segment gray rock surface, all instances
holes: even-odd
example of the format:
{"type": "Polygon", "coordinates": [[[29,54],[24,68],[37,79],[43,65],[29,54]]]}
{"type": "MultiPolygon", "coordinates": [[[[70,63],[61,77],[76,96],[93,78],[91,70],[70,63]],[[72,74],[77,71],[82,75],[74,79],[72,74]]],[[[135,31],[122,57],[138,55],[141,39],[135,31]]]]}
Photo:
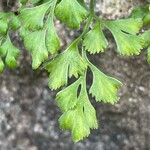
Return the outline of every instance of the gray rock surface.
{"type": "MultiPolygon", "coordinates": [[[[106,53],[92,56],[91,59],[99,68],[107,74],[111,75],[121,80],[124,84],[120,92],[120,102],[113,106],[96,102],[92,100],[97,112],[97,116],[100,126],[98,130],[93,130],[91,134],[88,138],[81,142],[74,144],[71,140],[69,132],[64,132],[59,129],[57,121],[61,113],[54,101],[56,93],[49,90],[47,86],[47,74],[41,70],[33,72],[29,63],[29,58],[23,50],[23,58],[21,58],[21,67],[15,70],[7,70],[2,74],[0,76],[0,150],[75,150],[150,150],[150,70],[150,66],[147,64],[144,49],[141,55],[136,57],[126,58],[117,55],[115,51],[116,47],[110,39],[110,45],[106,53]]],[[[132,9],[133,3],[124,0],[120,1],[115,0],[115,1],[119,6],[113,9],[112,4],[114,1],[110,0],[106,1],[96,8],[102,12],[105,17],[112,18],[127,16],[130,8],[132,9]],[[122,11],[119,11],[121,7],[122,11]]],[[[72,39],[73,35],[71,32],[68,37],[72,39]]],[[[22,46],[16,39],[16,43],[20,46],[22,46]]]]}

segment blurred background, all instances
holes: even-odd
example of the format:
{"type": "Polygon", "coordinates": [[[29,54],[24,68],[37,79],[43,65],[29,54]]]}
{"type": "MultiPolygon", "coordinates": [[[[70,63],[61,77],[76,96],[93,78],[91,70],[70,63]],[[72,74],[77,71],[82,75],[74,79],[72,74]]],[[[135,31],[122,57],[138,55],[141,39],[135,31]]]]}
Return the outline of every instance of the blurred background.
{"type": "MultiPolygon", "coordinates": [[[[121,80],[124,84],[119,93],[120,97],[120,101],[116,105],[112,106],[107,104],[97,103],[96,104],[92,98],[92,102],[96,109],[99,122],[99,129],[93,130],[88,138],[78,143],[73,143],[69,132],[60,131],[58,124],[58,119],[61,113],[55,102],[55,92],[50,91],[47,85],[48,81],[48,75],[42,70],[36,71],[32,71],[30,61],[30,57],[25,50],[17,34],[13,34],[12,37],[16,45],[22,49],[22,56],[20,59],[20,66],[15,70],[5,70],[3,74],[0,75],[0,150],[149,150],[150,148],[150,71],[150,67],[146,61],[146,54],[144,49],[140,56],[127,58],[116,55],[116,45],[114,44],[112,36],[108,33],[106,33],[110,43],[107,51],[103,54],[94,55],[90,57],[91,61],[107,74],[115,77],[121,80]]],[[[97,5],[96,9],[97,13],[111,19],[126,17],[129,15],[133,7],[140,5],[147,1],[129,0],[97,0],[97,5]]],[[[75,33],[65,28],[58,22],[56,22],[57,29],[59,34],[62,39],[62,43],[63,47],[76,36],[80,33],[79,32],[75,33]]]]}

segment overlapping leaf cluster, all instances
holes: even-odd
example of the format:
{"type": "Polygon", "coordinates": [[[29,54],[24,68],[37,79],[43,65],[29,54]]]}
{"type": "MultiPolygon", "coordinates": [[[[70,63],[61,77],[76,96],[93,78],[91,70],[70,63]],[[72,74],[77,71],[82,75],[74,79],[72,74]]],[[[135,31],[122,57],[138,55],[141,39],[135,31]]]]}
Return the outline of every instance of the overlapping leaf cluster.
{"type": "Polygon", "coordinates": [[[12,30],[16,30],[19,26],[20,25],[18,20],[16,16],[12,13],[8,13],[0,12],[0,71],[1,73],[4,69],[4,66],[7,65],[7,67],[12,68],[16,67],[17,66],[17,62],[16,58],[17,59],[19,55],[19,51],[18,48],[15,47],[10,38],[10,31],[12,30]]]}
{"type": "MultiPolygon", "coordinates": [[[[32,65],[33,69],[37,69],[41,64],[43,62],[48,59],[48,55],[51,54],[53,55],[56,54],[60,46],[60,42],[54,26],[54,21],[53,23],[54,17],[54,10],[57,0],[50,0],[43,3],[39,5],[36,5],[32,7],[26,7],[21,9],[20,12],[19,18],[22,24],[21,28],[20,29],[20,33],[23,39],[25,46],[30,53],[31,51],[32,59],[32,65]]],[[[37,0],[31,0],[32,4],[35,4],[41,1],[37,0]]]]}
{"type": "Polygon", "coordinates": [[[144,48],[147,48],[147,60],[150,65],[150,28],[149,30],[150,26],[150,5],[146,5],[142,7],[137,7],[132,13],[131,17],[134,18],[141,18],[143,21],[143,26],[145,27],[144,31],[145,30],[143,34],[140,35],[144,40],[145,41],[144,48]]]}
{"type": "MultiPolygon", "coordinates": [[[[117,52],[122,55],[126,56],[139,55],[141,51],[144,47],[150,47],[150,30],[147,31],[141,35],[138,34],[143,25],[147,25],[150,21],[149,16],[150,16],[149,5],[147,5],[142,8],[138,8],[134,10],[130,18],[115,20],[107,20],[99,18],[94,14],[94,8],[95,0],[91,0],[89,7],[84,0],[20,0],[21,8],[19,8],[17,17],[12,13],[0,13],[0,38],[1,43],[0,50],[0,70],[4,67],[3,61],[9,66],[12,67],[16,66],[18,53],[18,49],[13,45],[9,37],[9,31],[13,29],[18,29],[27,50],[31,53],[32,59],[32,66],[34,70],[40,67],[42,63],[46,62],[50,58],[51,58],[44,66],[49,73],[49,85],[50,89],[54,89],[62,88],[56,97],[56,101],[62,112],[59,122],[62,129],[71,131],[72,135],[74,141],[79,141],[90,134],[90,130],[98,128],[98,122],[96,116],[96,112],[89,99],[89,95],[93,96],[96,101],[107,103],[114,104],[119,100],[118,93],[122,83],[116,79],[106,75],[90,62],[86,54],[87,53],[93,54],[103,52],[107,49],[108,45],[107,37],[105,37],[104,30],[109,30],[113,36],[117,46],[117,52]],[[60,52],[60,40],[58,36],[54,24],[54,20],[57,18],[70,29],[80,29],[82,23],[83,28],[83,32],[78,38],[71,42],[65,50],[60,52]],[[93,78],[91,87],[87,90],[87,67],[91,70],[93,78]],[[70,84],[69,79],[73,77],[74,82],[70,84]]],[[[150,63],[150,48],[148,48],[148,59],[150,63]]]]}

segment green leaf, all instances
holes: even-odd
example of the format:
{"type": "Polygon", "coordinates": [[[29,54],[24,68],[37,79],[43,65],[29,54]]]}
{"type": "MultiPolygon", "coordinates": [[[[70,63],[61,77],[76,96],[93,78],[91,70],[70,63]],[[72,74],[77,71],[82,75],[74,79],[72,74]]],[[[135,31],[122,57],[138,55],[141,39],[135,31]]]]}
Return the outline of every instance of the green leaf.
{"type": "Polygon", "coordinates": [[[44,25],[44,20],[46,13],[48,10],[50,6],[50,4],[51,0],[50,2],[46,3],[43,4],[32,8],[24,8],[20,11],[20,15],[19,16],[20,20],[22,23],[23,27],[30,30],[41,29],[44,25]]]}
{"type": "Polygon", "coordinates": [[[80,55],[78,49],[77,43],[73,43],[62,53],[55,58],[46,65],[46,71],[47,69],[50,74],[49,79],[49,87],[52,89],[56,89],[62,86],[67,84],[68,76],[71,77],[73,76],[78,77],[78,74],[82,74],[86,68],[86,64],[85,62],[80,55]]]}
{"type": "Polygon", "coordinates": [[[21,23],[18,17],[14,15],[13,14],[10,20],[9,25],[12,30],[16,30],[20,28],[19,27],[21,26],[21,23]]]}
{"type": "Polygon", "coordinates": [[[85,8],[86,10],[87,8],[87,4],[86,6],[85,0],[77,0],[79,4],[85,8]]]}
{"type": "Polygon", "coordinates": [[[20,0],[18,1],[22,4],[25,4],[29,1],[27,0],[20,0]]]}
{"type": "Polygon", "coordinates": [[[147,52],[147,61],[150,66],[150,47],[149,45],[147,52]]]}
{"type": "Polygon", "coordinates": [[[63,0],[56,6],[55,13],[58,19],[65,23],[68,27],[73,28],[78,28],[80,27],[80,23],[86,18],[87,14],[87,12],[85,8],[79,4],[77,0],[72,0],[74,1],[68,0],[63,0]]]}
{"type": "Polygon", "coordinates": [[[149,46],[150,44],[150,30],[148,30],[144,32],[141,36],[143,38],[145,42],[145,47],[149,46]]]}
{"type": "Polygon", "coordinates": [[[37,5],[42,4],[51,0],[30,0],[32,4],[36,5],[39,4],[37,5]]]}
{"type": "Polygon", "coordinates": [[[141,18],[145,17],[146,14],[149,13],[149,4],[146,5],[140,6],[139,6],[134,9],[131,14],[131,17],[134,18],[141,18]]]}
{"type": "Polygon", "coordinates": [[[24,21],[25,23],[22,27],[20,31],[22,37],[24,42],[25,46],[30,53],[31,51],[32,59],[32,67],[33,69],[37,69],[44,61],[48,59],[48,53],[53,54],[57,53],[57,52],[60,47],[60,43],[59,38],[57,34],[55,29],[53,20],[54,14],[54,9],[56,2],[56,0],[54,1],[50,0],[50,1],[41,5],[37,6],[33,8],[25,8],[22,10],[21,11],[20,19],[24,21]],[[45,19],[45,16],[46,14],[49,8],[51,8],[50,9],[45,19]],[[32,28],[32,32],[31,30],[32,28]]]}
{"type": "Polygon", "coordinates": [[[149,65],[150,63],[150,30],[145,31],[142,35],[139,35],[145,40],[145,44],[144,47],[147,48],[148,48],[147,51],[147,61],[149,65]]]}
{"type": "Polygon", "coordinates": [[[146,25],[150,25],[150,11],[144,18],[143,21],[145,26],[146,25]]]}
{"type": "Polygon", "coordinates": [[[130,18],[132,19],[127,19],[111,21],[106,21],[105,26],[110,30],[114,37],[117,45],[117,50],[120,54],[128,56],[133,55],[139,55],[141,50],[142,49],[144,44],[144,40],[140,37],[135,34],[140,30],[141,26],[142,28],[142,23],[141,19],[136,19],[130,18]]]}
{"type": "Polygon", "coordinates": [[[46,42],[45,40],[47,48],[49,53],[52,54],[58,53],[56,52],[59,50],[60,46],[60,41],[58,36],[56,32],[56,30],[54,26],[53,18],[51,15],[49,19],[48,19],[46,27],[47,27],[46,34],[46,42]]]}
{"type": "Polygon", "coordinates": [[[8,30],[8,28],[14,30],[18,29],[20,26],[20,22],[17,16],[16,16],[11,12],[3,13],[2,11],[0,14],[0,34],[5,35],[6,35],[6,34],[8,30]]]}
{"type": "Polygon", "coordinates": [[[32,3],[35,4],[43,0],[31,0],[32,3]]]}
{"type": "Polygon", "coordinates": [[[30,53],[31,51],[32,59],[32,67],[33,69],[37,69],[41,64],[43,62],[48,59],[48,51],[46,45],[45,46],[46,41],[45,36],[46,38],[46,30],[40,30],[32,32],[31,32],[27,30],[22,29],[21,32],[25,46],[30,53]]]}
{"type": "Polygon", "coordinates": [[[75,107],[78,101],[77,93],[79,89],[79,87],[81,83],[81,79],[78,79],[78,80],[66,88],[61,91],[57,94],[56,99],[58,105],[61,109],[62,111],[66,111],[75,107]]]}
{"type": "Polygon", "coordinates": [[[8,28],[8,18],[6,13],[0,13],[0,35],[6,35],[8,28]]]}
{"type": "Polygon", "coordinates": [[[145,4],[147,5],[136,7],[132,12],[131,17],[134,18],[139,18],[143,19],[143,24],[145,25],[149,25],[150,23],[150,5],[149,4],[145,4]]]}
{"type": "Polygon", "coordinates": [[[101,101],[105,103],[109,103],[113,104],[117,102],[119,98],[117,94],[119,88],[121,87],[122,83],[114,78],[107,76],[96,68],[94,65],[91,69],[93,73],[93,82],[89,91],[92,96],[95,97],[96,101],[101,101]]]}
{"type": "Polygon", "coordinates": [[[31,51],[32,59],[32,65],[33,69],[37,69],[41,64],[43,62],[48,59],[48,53],[53,54],[57,53],[57,52],[60,47],[60,42],[54,26],[53,19],[53,17],[51,16],[47,19],[46,26],[41,30],[39,30],[32,32],[23,28],[21,30],[21,35],[22,35],[25,46],[30,53],[31,51]]]}
{"type": "Polygon", "coordinates": [[[72,136],[74,142],[78,142],[78,141],[83,139],[84,137],[88,137],[90,133],[90,128],[87,126],[89,125],[85,123],[87,123],[86,120],[87,122],[86,118],[87,119],[84,114],[82,110],[83,109],[79,109],[78,111],[78,109],[75,111],[73,123],[72,136]],[[77,120],[74,118],[78,118],[77,120]]]}
{"type": "Polygon", "coordinates": [[[2,59],[0,57],[0,73],[2,73],[4,69],[4,63],[2,59]]]}
{"type": "Polygon", "coordinates": [[[80,105],[83,105],[82,110],[86,119],[88,125],[90,129],[97,129],[98,127],[97,119],[96,117],[96,113],[94,108],[91,104],[89,100],[89,99],[86,89],[86,85],[83,85],[83,82],[81,86],[81,91],[79,97],[78,97],[80,105]]]}
{"type": "Polygon", "coordinates": [[[11,68],[15,68],[17,66],[17,62],[16,58],[17,59],[19,55],[19,50],[12,44],[10,39],[8,35],[4,43],[3,42],[0,48],[0,55],[1,57],[5,57],[5,62],[7,66],[11,68]]]}
{"type": "Polygon", "coordinates": [[[65,130],[71,130],[72,134],[73,141],[76,142],[77,142],[85,137],[86,137],[90,134],[90,130],[86,121],[86,119],[82,110],[82,109],[77,108],[79,109],[71,110],[70,110],[66,112],[61,116],[59,120],[60,128],[64,129],[65,130]]]}
{"type": "MultiPolygon", "coordinates": [[[[66,110],[60,118],[59,120],[60,126],[62,129],[69,130],[71,131],[73,140],[75,142],[77,142],[85,137],[87,137],[90,133],[90,129],[94,129],[98,128],[98,126],[95,109],[94,109],[89,100],[85,86],[82,82],[81,85],[81,90],[78,97],[77,96],[77,92],[75,98],[73,95],[72,100],[72,101],[76,101],[76,105],[74,107],[67,110],[66,110]]],[[[67,99],[67,97],[61,97],[64,103],[65,103],[65,99],[67,99]]],[[[77,91],[79,87],[78,88],[79,84],[76,88],[76,92],[77,91]]],[[[71,99],[70,100],[71,102],[71,99]]]]}
{"type": "Polygon", "coordinates": [[[92,54],[98,53],[100,52],[104,52],[105,48],[107,47],[108,43],[103,33],[101,23],[99,22],[97,22],[93,29],[86,34],[84,39],[83,44],[84,45],[86,50],[92,54]]]}
{"type": "Polygon", "coordinates": [[[0,22],[0,34],[5,35],[7,33],[8,25],[6,20],[1,19],[0,22]]]}

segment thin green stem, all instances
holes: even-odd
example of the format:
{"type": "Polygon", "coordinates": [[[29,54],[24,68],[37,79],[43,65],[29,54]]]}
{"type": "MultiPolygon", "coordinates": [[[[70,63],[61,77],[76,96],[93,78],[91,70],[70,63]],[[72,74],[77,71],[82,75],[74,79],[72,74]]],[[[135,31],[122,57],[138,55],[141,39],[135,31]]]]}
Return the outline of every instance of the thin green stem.
{"type": "Polygon", "coordinates": [[[90,3],[90,7],[89,5],[90,10],[89,8],[90,13],[88,17],[87,21],[82,33],[75,41],[80,41],[85,35],[88,31],[89,29],[89,27],[92,22],[95,15],[94,8],[95,8],[96,0],[91,0],[90,3]]]}
{"type": "Polygon", "coordinates": [[[94,16],[95,13],[94,10],[96,2],[96,0],[91,0],[90,3],[90,13],[94,16]]]}
{"type": "MultiPolygon", "coordinates": [[[[82,34],[81,35],[82,38],[88,31],[89,29],[89,27],[95,16],[95,11],[94,10],[96,2],[96,0],[91,0],[90,3],[90,15],[85,26],[82,34]]],[[[86,52],[83,46],[82,47],[82,57],[85,59],[88,64],[91,69],[93,65],[92,63],[91,63],[87,57],[86,52]]],[[[84,87],[86,91],[86,83],[87,69],[84,74],[84,79],[83,83],[84,81],[84,87]]]]}
{"type": "MultiPolygon", "coordinates": [[[[90,21],[90,19],[89,19],[90,23],[86,23],[88,24],[86,25],[84,30],[86,31],[89,27],[90,24],[94,17],[95,17],[95,13],[94,8],[95,8],[96,0],[91,0],[90,3],[90,17],[89,18],[91,17],[92,20],[90,21]]],[[[82,45],[82,55],[83,57],[87,62],[90,67],[94,66],[93,65],[89,60],[86,54],[86,51],[82,45]]]]}

